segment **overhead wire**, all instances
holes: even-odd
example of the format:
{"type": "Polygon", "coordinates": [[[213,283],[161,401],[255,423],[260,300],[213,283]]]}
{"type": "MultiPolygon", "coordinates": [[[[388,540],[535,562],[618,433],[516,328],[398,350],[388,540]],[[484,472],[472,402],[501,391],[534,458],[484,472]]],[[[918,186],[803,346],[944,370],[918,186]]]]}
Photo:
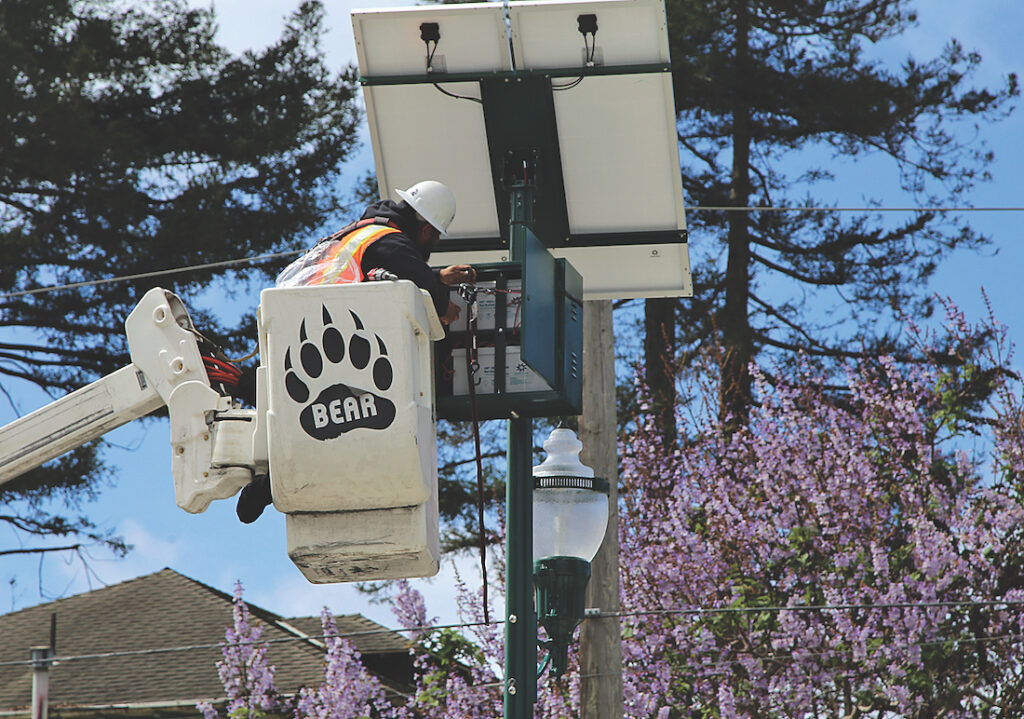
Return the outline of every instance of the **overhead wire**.
{"type": "MultiPolygon", "coordinates": [[[[719,658],[691,666],[692,669],[701,669],[700,675],[705,678],[710,674],[724,674],[726,670],[736,667],[746,667],[751,659],[762,661],[784,661],[795,662],[815,658],[821,658],[853,652],[852,648],[838,648],[817,652],[811,652],[796,654],[778,654],[760,655],[747,651],[742,651],[742,656],[734,659],[719,658]],[[719,669],[719,672],[708,672],[707,669],[719,669]]],[[[952,642],[967,644],[1007,641],[1011,642],[1024,640],[1024,634],[1006,634],[978,637],[970,637],[896,644],[887,644],[888,648],[903,649],[924,648],[943,645],[952,642]]],[[[606,678],[622,676],[622,672],[595,672],[577,675],[580,679],[591,678],[606,678]]],[[[500,687],[504,685],[503,681],[473,685],[480,688],[500,687]]],[[[718,650],[706,649],[696,654],[707,654],[718,650]]]]}
{"type": "Polygon", "coordinates": [[[102,285],[168,275],[235,265],[259,262],[302,254],[307,250],[296,250],[215,262],[198,264],[134,274],[43,287],[26,290],[0,292],[0,299],[6,299],[63,290],[102,285]]]}
{"type": "MultiPolygon", "coordinates": [[[[710,669],[723,673],[735,667],[749,666],[749,661],[770,662],[805,663],[810,660],[854,654],[856,647],[846,647],[838,647],[812,652],[791,651],[787,653],[760,654],[747,650],[737,653],[734,658],[712,657],[711,654],[721,654],[722,650],[715,648],[706,648],[695,652],[697,658],[704,656],[708,660],[693,665],[703,676],[707,676],[710,669]]],[[[55,656],[47,660],[53,665],[78,661],[143,656],[212,649],[221,649],[231,646],[254,646],[295,642],[311,642],[322,639],[347,638],[360,632],[239,642],[208,643],[137,650],[129,650],[76,655],[55,656]]],[[[969,637],[949,637],[902,643],[886,643],[885,648],[892,650],[919,649],[953,644],[957,646],[1024,641],[1024,634],[1001,634],[969,637]]],[[[37,659],[0,662],[0,667],[36,665],[37,659]]],[[[595,678],[619,676],[613,673],[593,673],[584,675],[579,678],[595,678]]],[[[478,688],[501,687],[504,681],[481,683],[478,688]]],[[[866,659],[854,659],[858,664],[866,662],[866,659]]]]}
{"type": "MultiPolygon", "coordinates": [[[[427,634],[448,629],[461,629],[504,624],[503,620],[452,623],[441,625],[426,625],[394,629],[382,628],[327,634],[316,634],[238,642],[211,642],[176,646],[53,657],[50,661],[59,663],[81,660],[151,655],[220,648],[227,646],[266,645],[315,641],[333,638],[351,638],[384,634],[427,634]]],[[[709,615],[731,613],[747,614],[788,611],[815,611],[868,609],[1024,606],[1024,600],[964,600],[941,602],[898,602],[871,604],[799,605],[786,605],[763,607],[713,607],[590,613],[583,620],[649,615],[709,615]]],[[[979,637],[951,637],[904,645],[908,647],[961,642],[965,643],[1024,639],[1024,635],[1014,634],[979,637]]],[[[33,659],[0,662],[0,667],[33,664],[33,659]]],[[[792,655],[778,655],[783,659],[792,655]]],[[[810,653],[798,656],[814,656],[810,653]]],[[[760,658],[776,658],[770,655],[760,658]]]]}
{"type": "Polygon", "coordinates": [[[698,607],[650,610],[599,612],[588,614],[588,618],[616,618],[636,616],[673,615],[738,614],[796,612],[812,612],[896,609],[918,609],[963,607],[1024,606],[1024,600],[964,600],[957,601],[862,603],[807,605],[783,605],[759,607],[716,607],[706,608],[698,607]]]}
{"type": "MultiPolygon", "coordinates": [[[[483,625],[485,622],[466,622],[446,625],[436,625],[395,629],[386,628],[327,634],[319,634],[230,642],[222,641],[214,643],[210,642],[176,646],[129,650],[124,650],[77,655],[55,656],[48,661],[56,663],[84,660],[140,656],[222,648],[226,646],[253,646],[291,643],[296,642],[314,642],[327,639],[340,638],[347,639],[362,636],[407,632],[414,633],[428,633],[445,629],[464,628],[483,625]]],[[[33,664],[35,660],[13,660],[0,662],[0,667],[33,664]]],[[[503,622],[492,620],[491,624],[499,624],[503,622]]]]}
{"type": "Polygon", "coordinates": [[[866,213],[877,212],[1024,212],[1024,206],[991,206],[987,207],[957,206],[915,207],[911,206],[901,207],[880,207],[876,206],[856,207],[811,207],[789,206],[685,206],[683,210],[690,211],[747,212],[862,212],[866,213]]]}
{"type": "MultiPolygon", "coordinates": [[[[303,254],[307,250],[295,250],[193,265],[78,282],[40,287],[26,290],[0,292],[0,300],[45,293],[128,281],[250,263],[255,263],[303,254]]],[[[689,212],[854,212],[870,213],[875,212],[1024,212],[1024,206],[986,207],[960,207],[952,206],[930,207],[795,207],[749,206],[736,207],[726,206],[687,206],[683,209],[689,212]]]]}
{"type": "MultiPolygon", "coordinates": [[[[842,654],[849,654],[855,651],[853,647],[829,649],[825,651],[782,654],[756,654],[747,650],[740,653],[734,658],[711,658],[707,661],[690,665],[692,670],[698,670],[701,677],[724,674],[738,667],[748,667],[750,660],[779,663],[784,662],[796,663],[812,659],[821,659],[842,654]]],[[[1024,634],[1006,634],[977,637],[969,637],[894,644],[888,643],[885,647],[899,650],[920,649],[953,643],[964,644],[981,644],[999,642],[1015,642],[1024,640],[1024,634]]],[[[604,678],[622,675],[614,673],[605,672],[601,673],[580,674],[580,678],[604,678]]],[[[717,650],[708,649],[696,654],[709,654],[717,650]]]]}

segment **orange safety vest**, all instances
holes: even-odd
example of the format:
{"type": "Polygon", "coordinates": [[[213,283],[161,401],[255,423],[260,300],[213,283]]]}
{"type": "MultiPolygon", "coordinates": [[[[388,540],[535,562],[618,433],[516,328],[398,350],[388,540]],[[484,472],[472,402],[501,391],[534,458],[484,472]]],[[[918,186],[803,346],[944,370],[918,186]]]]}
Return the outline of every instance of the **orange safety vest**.
{"type": "Polygon", "coordinates": [[[376,223],[373,219],[358,223],[354,230],[345,229],[324,241],[330,245],[319,253],[314,270],[301,284],[306,285],[314,285],[356,283],[363,281],[364,275],[361,269],[362,258],[367,248],[375,241],[386,235],[401,232],[395,227],[376,223]]]}

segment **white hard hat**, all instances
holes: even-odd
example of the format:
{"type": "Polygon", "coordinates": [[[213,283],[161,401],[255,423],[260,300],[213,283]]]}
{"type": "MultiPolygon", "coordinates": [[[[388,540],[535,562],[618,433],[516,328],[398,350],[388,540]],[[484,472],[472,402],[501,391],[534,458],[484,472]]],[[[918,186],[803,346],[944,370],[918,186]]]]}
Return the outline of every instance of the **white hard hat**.
{"type": "Polygon", "coordinates": [[[425,180],[415,184],[407,190],[395,190],[398,196],[413,208],[424,219],[443,235],[447,235],[447,230],[454,218],[456,209],[455,196],[447,186],[440,182],[432,180],[425,180]]]}

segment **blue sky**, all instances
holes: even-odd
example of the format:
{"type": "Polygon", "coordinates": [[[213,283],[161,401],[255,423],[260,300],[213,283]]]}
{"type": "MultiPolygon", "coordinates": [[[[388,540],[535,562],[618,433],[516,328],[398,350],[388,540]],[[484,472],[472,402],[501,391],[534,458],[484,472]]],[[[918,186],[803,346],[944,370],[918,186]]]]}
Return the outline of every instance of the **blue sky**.
{"type": "MultiPolygon", "coordinates": [[[[135,422],[107,436],[113,445],[106,455],[118,471],[117,481],[83,511],[99,525],[113,527],[136,549],[123,561],[98,553],[91,559],[91,575],[77,562],[50,555],[43,560],[0,558],[0,612],[23,608],[56,596],[71,594],[169,567],[228,592],[241,579],[250,601],[286,616],[317,614],[324,604],[337,613],[359,612],[389,625],[394,623],[387,608],[372,604],[350,585],[309,585],[285,555],[284,516],[270,510],[255,525],[243,526],[234,517],[234,499],[214,503],[204,515],[188,515],[175,506],[170,475],[168,429],[164,421],[135,422]]],[[[909,53],[924,58],[936,54],[951,35],[982,54],[984,61],[978,84],[996,84],[1007,72],[1024,70],[1024,53],[1019,42],[1019,28],[1024,27],[1024,4],[1016,0],[979,0],[970,4],[951,0],[920,0],[920,26],[885,46],[886,57],[900,57],[909,53]]],[[[985,212],[971,215],[973,225],[994,238],[993,250],[984,254],[959,253],[940,268],[931,289],[949,296],[975,316],[981,312],[980,289],[986,288],[998,318],[1010,325],[1018,339],[1024,336],[1024,319],[1018,296],[1024,262],[1023,212],[985,212]]],[[[978,207],[1024,207],[1024,183],[1018,178],[1024,165],[1024,126],[1018,113],[998,125],[983,129],[984,136],[996,154],[992,182],[981,186],[964,200],[978,207]]],[[[278,37],[284,19],[298,0],[215,0],[223,42],[233,51],[266,45],[278,37]]],[[[480,581],[475,560],[468,558],[455,565],[447,561],[439,578],[415,582],[427,596],[428,610],[446,622],[456,621],[452,585],[456,569],[473,586],[480,581]]],[[[331,64],[339,66],[355,60],[348,13],[352,8],[406,4],[325,0],[331,29],[326,46],[331,64]]],[[[837,187],[836,201],[852,202],[862,199],[875,187],[868,176],[863,187],[837,187]]],[[[17,398],[21,412],[31,411],[47,401],[42,394],[26,391],[17,398]]],[[[373,164],[365,147],[348,179],[353,181],[373,164]]],[[[5,404],[0,407],[0,425],[13,419],[14,412],[5,404]]],[[[239,298],[239,311],[253,311],[255,298],[239,298]]],[[[11,546],[11,538],[0,535],[0,546],[11,546]]],[[[690,239],[695,246],[702,241],[696,233],[690,239]]]]}

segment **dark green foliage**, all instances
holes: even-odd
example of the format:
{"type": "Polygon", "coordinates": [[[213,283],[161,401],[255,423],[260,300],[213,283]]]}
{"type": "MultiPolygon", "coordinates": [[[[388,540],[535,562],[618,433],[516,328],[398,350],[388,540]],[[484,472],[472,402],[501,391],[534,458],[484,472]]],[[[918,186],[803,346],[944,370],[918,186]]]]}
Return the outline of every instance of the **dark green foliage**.
{"type": "MultiPolygon", "coordinates": [[[[128,360],[122,321],[145,291],[158,284],[183,295],[201,329],[221,338],[234,357],[247,352],[256,341],[251,319],[217,315],[221,307],[202,310],[202,292],[219,306],[230,280],[266,281],[287,261],[247,265],[39,293],[17,294],[41,287],[83,282],[252,256],[306,246],[318,227],[338,219],[343,209],[338,188],[340,168],[355,143],[358,119],[353,69],[337,74],[326,67],[321,49],[323,9],[319,1],[304,1],[288,21],[279,40],[264,50],[234,57],[214,41],[215,21],[212,10],[190,9],[183,0],[118,3],[101,0],[5,0],[0,6],[0,269],[0,391],[7,395],[19,381],[28,381],[58,395],[124,365],[128,360]]],[[[94,491],[104,470],[96,450],[87,449],[23,478],[20,486],[59,489],[62,501],[94,491]]],[[[4,488],[0,501],[37,511],[45,496],[4,488]]],[[[75,531],[90,532],[89,525],[79,522],[75,531]]]]}
{"type": "MultiPolygon", "coordinates": [[[[438,424],[439,464],[439,511],[445,526],[443,542],[447,551],[468,550],[474,552],[479,545],[479,533],[477,507],[478,487],[476,457],[471,422],[442,422],[438,424]]],[[[487,509],[485,520],[485,533],[489,544],[500,541],[502,535],[493,512],[493,507],[503,505],[505,492],[505,447],[507,442],[505,422],[481,422],[482,462],[485,505],[487,509]]]]}
{"type": "MultiPolygon", "coordinates": [[[[214,19],[210,11],[189,9],[181,0],[157,0],[129,5],[65,0],[6,0],[0,8],[0,132],[0,288],[9,292],[249,256],[292,247],[294,236],[310,232],[339,210],[335,185],[339,167],[353,145],[357,120],[351,76],[334,77],[325,67],[318,47],[323,11],[318,2],[305,2],[291,19],[280,41],[262,52],[233,57],[213,42],[214,19]]],[[[144,280],[0,299],[4,328],[28,328],[42,337],[0,345],[6,359],[0,373],[65,390],[125,362],[122,319],[154,280],[144,280]]],[[[160,282],[191,295],[211,283],[213,271],[175,275],[160,282]]]]}
{"type": "Polygon", "coordinates": [[[6,484],[0,491],[0,522],[25,537],[28,544],[15,549],[0,549],[0,555],[41,552],[34,543],[44,537],[55,537],[69,540],[71,544],[48,545],[48,552],[55,546],[77,551],[87,544],[102,544],[118,556],[123,556],[130,547],[120,538],[98,527],[84,516],[63,516],[55,512],[81,511],[83,502],[95,498],[101,480],[109,479],[109,473],[98,457],[99,442],[80,447],[45,465],[29,472],[6,484]]]}
{"type": "MultiPolygon", "coordinates": [[[[439,470],[439,510],[444,530],[442,541],[445,551],[466,551],[476,555],[479,545],[477,505],[478,489],[476,456],[471,423],[440,421],[438,426],[439,470]]],[[[506,487],[506,471],[507,423],[503,421],[487,421],[480,424],[485,509],[485,533],[488,544],[502,542],[504,534],[503,517],[496,515],[495,509],[504,507],[506,487]]],[[[545,457],[542,445],[554,427],[561,423],[577,432],[576,417],[538,418],[534,420],[534,438],[533,461],[539,464],[545,457]]]]}
{"type": "Polygon", "coordinates": [[[484,660],[484,653],[479,646],[452,629],[444,629],[427,634],[418,644],[423,654],[417,664],[417,673],[422,675],[420,679],[421,688],[416,698],[416,702],[425,708],[437,708],[444,707],[449,699],[448,683],[452,677],[458,675],[462,680],[471,681],[472,675],[470,668],[482,664],[484,660]]]}

